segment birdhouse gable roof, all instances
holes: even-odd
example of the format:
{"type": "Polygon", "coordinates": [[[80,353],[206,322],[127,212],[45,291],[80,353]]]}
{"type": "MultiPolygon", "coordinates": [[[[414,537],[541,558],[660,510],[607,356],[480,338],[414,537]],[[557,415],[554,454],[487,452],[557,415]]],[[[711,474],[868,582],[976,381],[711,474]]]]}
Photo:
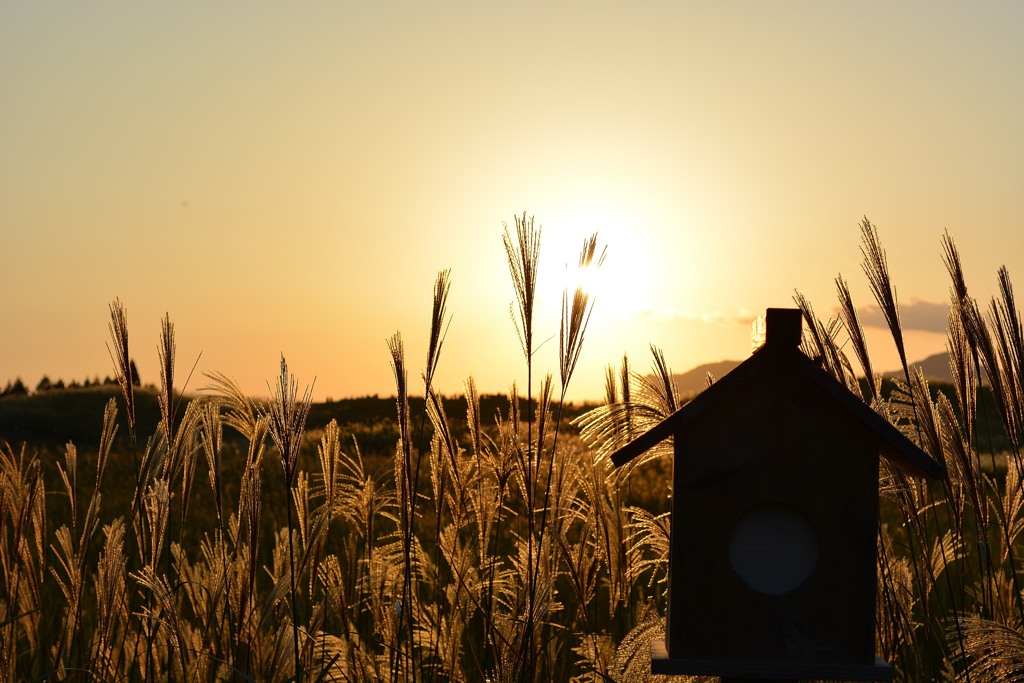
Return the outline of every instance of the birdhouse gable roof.
{"type": "Polygon", "coordinates": [[[751,382],[766,368],[774,364],[784,364],[786,372],[796,373],[810,381],[811,386],[821,393],[822,397],[834,401],[871,435],[879,447],[879,453],[884,456],[894,465],[910,475],[931,478],[945,477],[945,466],[930,457],[869,406],[803,354],[799,349],[789,344],[768,343],[749,358],[660,423],[621,448],[611,456],[616,467],[625,464],[670,436],[685,433],[691,425],[699,421],[708,410],[735,395],[751,382]]]}

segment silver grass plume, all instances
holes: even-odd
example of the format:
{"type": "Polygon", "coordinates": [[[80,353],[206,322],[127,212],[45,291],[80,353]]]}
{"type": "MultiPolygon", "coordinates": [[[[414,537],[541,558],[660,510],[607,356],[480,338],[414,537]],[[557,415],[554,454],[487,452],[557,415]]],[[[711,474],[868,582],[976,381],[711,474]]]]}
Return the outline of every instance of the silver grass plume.
{"type": "Polygon", "coordinates": [[[187,406],[180,425],[176,425],[178,402],[175,396],[175,368],[176,346],[173,324],[168,313],[161,321],[160,343],[158,347],[161,386],[158,401],[161,413],[161,424],[166,447],[166,457],[163,463],[163,473],[170,484],[181,475],[182,493],[181,515],[183,522],[187,512],[189,495],[195,464],[195,432],[199,417],[198,406],[191,403],[187,406]]]}
{"type": "Polygon", "coordinates": [[[387,342],[391,358],[391,364],[396,385],[396,406],[400,439],[398,446],[401,458],[395,458],[395,480],[401,496],[401,506],[404,523],[411,524],[411,520],[413,500],[411,463],[412,449],[409,419],[408,378],[404,360],[404,346],[400,333],[396,332],[387,342]]]}
{"type": "Polygon", "coordinates": [[[516,239],[513,243],[506,224],[503,239],[518,307],[518,312],[513,306],[510,310],[525,357],[529,359],[533,352],[533,316],[541,232],[540,226],[535,228],[534,217],[527,218],[525,211],[521,217],[515,215],[516,239]]]}
{"type": "Polygon", "coordinates": [[[1018,434],[1018,426],[1015,409],[1008,400],[1010,392],[1005,385],[1007,378],[999,363],[999,347],[983,317],[975,299],[968,297],[956,303],[959,308],[958,312],[971,346],[977,349],[980,364],[989,380],[994,398],[1008,436],[1013,443],[1017,442],[1018,434]]]}
{"type": "Polygon", "coordinates": [[[401,666],[407,661],[411,671],[414,664],[412,591],[413,571],[413,552],[415,493],[413,486],[412,438],[409,421],[408,379],[404,359],[404,347],[400,333],[396,332],[387,342],[391,357],[391,364],[397,388],[396,404],[400,436],[398,447],[399,452],[394,459],[394,475],[399,494],[400,513],[399,517],[402,558],[401,604],[407,605],[406,611],[399,616],[395,637],[404,636],[404,640],[392,654],[403,658],[396,666],[401,666]]]}
{"type": "Polygon", "coordinates": [[[936,409],[939,431],[942,440],[941,445],[947,467],[948,476],[943,483],[945,494],[949,501],[953,523],[958,534],[962,537],[965,493],[970,497],[973,506],[974,473],[969,447],[963,440],[961,431],[957,423],[957,417],[950,401],[945,394],[939,392],[936,409]]]}
{"type": "Polygon", "coordinates": [[[656,609],[649,605],[644,608],[636,625],[626,636],[617,648],[614,664],[618,674],[617,680],[628,681],[647,681],[652,679],[650,672],[650,645],[652,640],[665,638],[665,618],[659,615],[656,609]]]}
{"type": "Polygon", "coordinates": [[[77,480],[77,449],[73,442],[69,441],[65,446],[64,457],[64,465],[57,463],[58,471],[62,479],[65,491],[69,501],[69,505],[71,516],[71,528],[77,530],[77,511],[78,507],[77,492],[78,487],[77,480]]]}
{"type": "MultiPolygon", "coordinates": [[[[584,441],[597,447],[597,459],[607,459],[615,450],[631,440],[634,434],[650,429],[674,412],[679,404],[670,369],[661,349],[651,344],[650,348],[654,361],[653,372],[648,376],[631,371],[628,356],[624,355],[621,370],[622,400],[618,403],[600,406],[589,411],[574,421],[584,441]]],[[[620,480],[626,479],[637,466],[672,452],[671,443],[663,441],[623,467],[612,470],[620,480]]]]}
{"type": "Polygon", "coordinates": [[[618,403],[618,393],[616,367],[610,363],[606,365],[605,378],[605,404],[610,405],[618,403]]]}
{"type": "Polygon", "coordinates": [[[1015,300],[1012,283],[1007,268],[1004,266],[999,269],[998,276],[1000,292],[1000,298],[993,300],[993,316],[999,330],[1000,352],[1006,378],[1005,384],[1009,402],[1014,408],[1015,418],[1018,425],[1024,423],[1024,389],[1021,384],[1024,379],[1024,333],[1015,300]]]}
{"type": "Polygon", "coordinates": [[[631,400],[631,374],[628,354],[624,353],[619,373],[620,375],[620,382],[622,394],[622,401],[628,404],[631,400]]]}
{"type": "Polygon", "coordinates": [[[622,363],[618,369],[612,364],[607,364],[605,379],[605,404],[576,419],[575,424],[579,426],[586,426],[588,437],[593,436],[598,440],[598,459],[604,459],[609,454],[632,439],[632,401],[630,381],[630,373],[628,355],[624,353],[622,363]],[[619,395],[620,382],[622,391],[621,401],[619,395]]]}
{"type": "Polygon", "coordinates": [[[465,390],[465,395],[467,406],[467,425],[470,431],[470,439],[472,446],[472,451],[474,458],[478,460],[482,457],[482,428],[480,412],[480,399],[476,387],[475,382],[471,376],[464,382],[465,390]]]}
{"type": "MultiPolygon", "coordinates": [[[[593,309],[593,293],[587,291],[581,286],[576,286],[570,303],[568,290],[564,291],[562,297],[562,315],[559,336],[560,377],[563,395],[579,359],[585,332],[593,309]]],[[[606,245],[597,256],[597,232],[585,240],[579,258],[578,266],[580,271],[602,267],[607,251],[606,245]]]]}
{"type": "Polygon", "coordinates": [[[205,373],[211,383],[202,389],[208,393],[221,410],[221,420],[224,426],[231,427],[249,440],[255,432],[257,420],[267,412],[266,408],[248,396],[233,378],[218,372],[205,373]]]}
{"type": "Polygon", "coordinates": [[[317,451],[321,467],[321,474],[323,482],[324,501],[323,505],[325,513],[330,519],[335,514],[336,499],[340,486],[341,473],[339,469],[343,456],[341,452],[340,437],[341,430],[336,420],[332,419],[324,429],[317,451]]]}
{"type": "Polygon", "coordinates": [[[301,400],[298,399],[298,384],[296,378],[290,374],[285,357],[281,355],[280,373],[273,391],[268,413],[268,430],[280,453],[283,469],[288,487],[292,486],[300,452],[306,422],[311,405],[312,385],[307,386],[301,400]]]}
{"type": "Polygon", "coordinates": [[[434,430],[437,446],[444,457],[445,466],[451,474],[452,481],[455,486],[456,499],[453,503],[453,507],[457,510],[462,509],[465,495],[465,486],[458,458],[461,450],[451,432],[441,398],[435,391],[431,391],[427,398],[427,413],[434,430]]]}
{"type": "Polygon", "coordinates": [[[174,367],[176,348],[173,324],[170,320],[168,313],[161,321],[161,335],[158,350],[160,365],[161,390],[159,396],[159,401],[168,453],[172,452],[174,421],[174,367]]]}
{"type": "MultiPolygon", "coordinates": [[[[552,376],[549,372],[543,379],[538,396],[536,415],[537,421],[537,438],[536,461],[533,463],[535,467],[539,468],[544,447],[546,430],[549,422],[550,411],[553,394],[553,380],[552,376]]],[[[552,444],[552,457],[554,457],[554,446],[558,444],[552,444]]]]}
{"type": "Polygon", "coordinates": [[[840,305],[840,315],[851,341],[855,353],[862,367],[868,386],[871,402],[878,398],[880,391],[880,377],[876,378],[872,367],[865,334],[858,314],[852,300],[848,285],[841,275],[836,278],[836,283],[840,305]]]}
{"type": "Polygon", "coordinates": [[[189,508],[190,494],[198,458],[198,451],[200,447],[197,443],[202,416],[202,401],[190,401],[187,405],[174,439],[174,451],[181,476],[182,497],[181,504],[181,522],[183,525],[189,508]]]}
{"type": "Polygon", "coordinates": [[[977,396],[978,382],[973,350],[958,306],[954,304],[949,308],[947,328],[947,350],[950,356],[950,367],[956,396],[963,416],[962,423],[963,437],[968,445],[974,442],[974,422],[977,411],[977,396]]]}
{"type": "Polygon", "coordinates": [[[107,403],[104,410],[103,423],[99,444],[94,491],[99,492],[114,441],[118,427],[116,423],[117,408],[115,399],[111,398],[107,403]]]}
{"type": "Polygon", "coordinates": [[[132,574],[132,578],[151,592],[156,604],[143,609],[143,615],[157,625],[158,630],[162,629],[166,631],[167,640],[176,656],[176,662],[183,678],[188,678],[187,651],[183,635],[182,619],[174,591],[166,578],[156,572],[155,565],[147,565],[137,572],[132,574]]]}
{"type": "Polygon", "coordinates": [[[665,358],[663,350],[651,344],[650,349],[653,358],[655,379],[654,383],[642,383],[642,388],[657,397],[656,405],[662,409],[664,418],[675,412],[679,407],[674,384],[672,380],[672,373],[665,358]]]}
{"type": "Polygon", "coordinates": [[[219,406],[214,401],[207,401],[202,404],[201,444],[207,462],[209,479],[215,503],[218,522],[223,522],[222,480],[221,463],[222,456],[223,428],[219,406]]]}
{"type": "Polygon", "coordinates": [[[628,526],[628,541],[627,546],[631,561],[628,563],[627,579],[630,584],[640,581],[644,574],[649,574],[646,584],[648,588],[667,583],[667,572],[670,541],[670,513],[655,515],[645,509],[637,507],[628,507],[627,512],[630,519],[628,526]]]}
{"type": "Polygon", "coordinates": [[[965,317],[966,308],[971,304],[959,254],[954,241],[947,231],[943,236],[943,260],[952,281],[950,296],[951,303],[947,328],[948,341],[947,348],[950,354],[950,363],[955,389],[963,417],[964,432],[968,443],[973,443],[973,429],[977,403],[978,375],[978,352],[977,339],[971,334],[970,323],[965,317]]]}
{"type": "Polygon", "coordinates": [[[170,494],[167,481],[162,479],[157,479],[146,492],[143,502],[144,509],[148,523],[150,546],[149,551],[148,566],[155,569],[162,553],[163,545],[165,541],[167,525],[170,514],[170,494]]]}
{"type": "Polygon", "coordinates": [[[302,542],[302,547],[307,548],[310,544],[311,527],[310,512],[311,510],[309,477],[307,472],[301,471],[297,475],[293,498],[293,505],[296,512],[296,518],[299,529],[299,536],[302,542]]]}
{"type": "Polygon", "coordinates": [[[113,647],[114,636],[119,626],[123,629],[128,617],[126,586],[126,568],[127,558],[124,551],[125,523],[123,518],[118,518],[104,528],[105,542],[97,562],[96,573],[94,577],[96,600],[96,619],[97,629],[93,637],[93,652],[102,678],[114,678],[113,647]]]}
{"type": "Polygon", "coordinates": [[[943,248],[943,260],[946,266],[952,281],[951,296],[954,302],[962,300],[968,296],[968,292],[966,283],[958,250],[950,234],[946,231],[943,236],[942,240],[943,248]]]}
{"type": "Polygon", "coordinates": [[[255,602],[254,590],[258,568],[259,536],[262,508],[262,480],[256,467],[250,465],[242,476],[239,506],[240,504],[239,516],[244,516],[246,528],[245,542],[246,554],[246,580],[243,585],[244,591],[239,601],[239,613],[236,617],[240,632],[244,632],[244,627],[252,606],[255,602]]]}
{"type": "Polygon", "coordinates": [[[286,530],[289,568],[292,645],[295,667],[295,681],[301,680],[302,666],[298,635],[298,624],[295,561],[292,518],[293,484],[306,423],[311,404],[312,386],[307,386],[302,399],[298,399],[296,379],[289,373],[286,361],[282,353],[280,374],[271,402],[269,416],[269,431],[279,450],[286,481],[287,504],[286,509],[288,525],[286,530]]]}
{"type": "MultiPolygon", "coordinates": [[[[126,404],[126,414],[131,435],[135,435],[135,412],[133,379],[131,369],[131,362],[129,354],[127,316],[126,309],[118,298],[109,305],[111,320],[108,326],[114,351],[111,355],[115,364],[117,380],[126,404]]],[[[108,345],[108,353],[111,351],[108,345]]]]}
{"type": "Polygon", "coordinates": [[[446,322],[446,311],[447,301],[450,290],[450,268],[439,272],[435,281],[430,334],[426,368],[424,378],[427,390],[432,386],[432,380],[439,360],[441,348],[443,344],[450,321],[450,316],[446,322]]]}
{"type": "Polygon", "coordinates": [[[907,382],[910,383],[910,374],[900,320],[896,293],[891,281],[885,252],[881,244],[876,227],[865,217],[860,224],[862,239],[861,251],[863,258],[862,267],[868,279],[871,290],[884,316],[897,349],[907,382]]]}
{"type": "Polygon", "coordinates": [[[947,638],[961,664],[966,665],[965,680],[970,680],[976,683],[1001,683],[1024,680],[1024,634],[1010,626],[976,617],[970,617],[959,620],[948,629],[947,638]],[[963,641],[959,642],[957,637],[958,629],[962,629],[963,641]]]}
{"type": "Polygon", "coordinates": [[[794,294],[794,300],[802,312],[809,334],[804,337],[802,344],[804,352],[821,364],[824,370],[853,391],[857,389],[852,369],[835,342],[835,338],[839,331],[840,321],[834,318],[826,325],[815,314],[813,307],[807,298],[799,291],[794,294]]]}

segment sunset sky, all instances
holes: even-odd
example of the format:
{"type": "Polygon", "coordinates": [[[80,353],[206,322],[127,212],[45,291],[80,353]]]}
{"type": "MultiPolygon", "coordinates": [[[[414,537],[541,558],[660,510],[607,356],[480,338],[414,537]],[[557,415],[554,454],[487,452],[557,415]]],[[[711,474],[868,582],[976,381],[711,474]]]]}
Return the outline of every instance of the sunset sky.
{"type": "MultiPolygon", "coordinates": [[[[165,311],[175,324],[182,377],[202,353],[190,389],[204,385],[203,372],[222,371],[254,394],[266,394],[283,352],[302,385],[316,380],[315,399],[394,393],[385,339],[400,330],[414,381],[425,361],[433,282],[438,270],[451,268],[450,325],[438,373],[440,390],[455,394],[471,374],[484,392],[526,384],[525,366],[508,309],[514,297],[502,244],[502,226],[524,211],[543,226],[537,318],[538,373],[557,373],[558,319],[565,268],[592,231],[609,247],[595,308],[570,398],[600,398],[605,366],[628,353],[636,370],[647,371],[650,342],[661,347],[674,370],[750,354],[750,320],[767,307],[791,305],[794,289],[806,293],[823,317],[835,310],[835,276],[845,275],[860,306],[872,304],[860,263],[858,223],[865,214],[878,226],[903,308],[912,360],[942,351],[948,282],[941,258],[941,236],[947,228],[959,246],[972,292],[987,302],[1002,264],[1024,288],[1024,2],[307,2],[56,3],[13,0],[0,4],[0,382],[19,376],[32,388],[44,374],[66,380],[113,374],[107,347],[108,304],[117,297],[127,306],[132,348],[143,382],[158,382],[156,346],[165,311]]],[[[896,368],[893,346],[877,328],[870,339],[877,366],[896,368]]]]}

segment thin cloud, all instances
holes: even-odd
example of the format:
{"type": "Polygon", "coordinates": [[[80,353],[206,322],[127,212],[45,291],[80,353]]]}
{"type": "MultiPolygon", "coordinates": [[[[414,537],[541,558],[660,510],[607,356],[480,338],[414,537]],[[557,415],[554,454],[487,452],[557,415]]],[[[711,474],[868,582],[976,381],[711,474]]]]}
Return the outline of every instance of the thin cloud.
{"type": "Polygon", "coordinates": [[[735,312],[713,311],[692,311],[669,306],[665,307],[646,308],[638,312],[643,317],[661,322],[681,321],[700,322],[708,324],[718,324],[723,325],[736,324],[748,326],[757,318],[756,314],[742,309],[735,312]]]}
{"type": "MultiPolygon", "coordinates": [[[[948,304],[928,302],[912,298],[908,303],[899,303],[900,323],[905,330],[914,330],[941,333],[946,332],[948,317],[948,304]]],[[[861,307],[858,311],[861,322],[864,326],[879,328],[887,328],[888,326],[881,311],[876,305],[861,307]]]]}

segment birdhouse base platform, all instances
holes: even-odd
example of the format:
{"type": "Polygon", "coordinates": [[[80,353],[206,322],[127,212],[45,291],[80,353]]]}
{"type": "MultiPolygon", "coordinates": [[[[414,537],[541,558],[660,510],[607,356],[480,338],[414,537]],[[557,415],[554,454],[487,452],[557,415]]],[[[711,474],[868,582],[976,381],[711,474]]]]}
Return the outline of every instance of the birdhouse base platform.
{"type": "Polygon", "coordinates": [[[890,683],[893,679],[893,668],[882,659],[876,656],[874,664],[856,664],[821,662],[748,661],[669,658],[665,640],[654,640],[652,644],[652,655],[651,672],[657,674],[680,675],[706,675],[734,679],[748,679],[752,681],[821,680],[852,681],[876,681],[890,683]]]}

